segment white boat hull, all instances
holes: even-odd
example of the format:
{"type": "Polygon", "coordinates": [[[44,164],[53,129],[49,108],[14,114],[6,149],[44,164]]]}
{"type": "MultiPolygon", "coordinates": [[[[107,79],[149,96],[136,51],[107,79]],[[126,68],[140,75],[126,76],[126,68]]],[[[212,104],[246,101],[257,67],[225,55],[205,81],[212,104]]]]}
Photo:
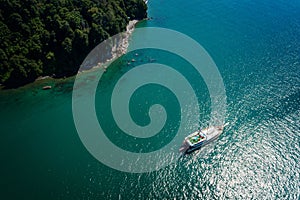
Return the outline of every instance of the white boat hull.
{"type": "Polygon", "coordinates": [[[193,133],[186,137],[184,141],[182,146],[179,151],[188,154],[203,147],[204,146],[210,143],[219,137],[222,133],[225,125],[223,126],[214,126],[206,128],[200,131],[197,131],[193,133]],[[201,140],[199,140],[199,142],[192,143],[191,140],[195,137],[199,136],[200,134],[203,139],[201,140]],[[204,137],[206,138],[203,138],[204,137]]]}

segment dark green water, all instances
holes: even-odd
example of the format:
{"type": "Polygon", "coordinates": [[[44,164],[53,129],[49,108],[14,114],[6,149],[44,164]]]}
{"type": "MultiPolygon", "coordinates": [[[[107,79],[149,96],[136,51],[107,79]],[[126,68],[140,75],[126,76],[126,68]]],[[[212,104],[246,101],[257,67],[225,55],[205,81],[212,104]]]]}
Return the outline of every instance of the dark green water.
{"type": "MultiPolygon", "coordinates": [[[[227,100],[226,120],[230,124],[216,142],[200,151],[186,157],[167,167],[155,172],[139,174],[126,173],[109,168],[92,157],[80,141],[73,121],[72,110],[72,99],[73,79],[58,81],[49,80],[27,86],[19,89],[0,92],[1,148],[1,199],[175,199],[299,199],[300,195],[300,146],[299,142],[300,130],[300,5],[298,1],[218,1],[184,1],[180,0],[166,1],[149,1],[149,14],[153,19],[139,24],[140,27],[157,26],[177,30],[193,38],[205,48],[214,60],[222,76],[226,90],[227,100]],[[42,85],[54,85],[52,90],[42,91],[42,85]]],[[[134,140],[124,134],[121,139],[115,139],[121,132],[112,119],[108,106],[112,89],[120,77],[134,67],[153,59],[158,63],[170,65],[187,77],[196,93],[201,108],[200,125],[206,125],[210,116],[210,101],[207,89],[201,76],[197,75],[185,61],[167,52],[144,50],[135,55],[128,55],[113,64],[98,85],[95,105],[98,119],[105,130],[109,132],[108,136],[115,144],[133,152],[152,151],[161,147],[171,140],[178,126],[180,110],[176,99],[170,91],[157,85],[146,86],[133,95],[130,109],[133,118],[137,124],[144,125],[150,122],[147,114],[150,104],[161,103],[172,114],[162,132],[150,140],[134,140]],[[135,58],[136,62],[128,66],[126,61],[135,58]]],[[[82,75],[84,80],[95,79],[93,72],[82,75]]],[[[191,122],[191,129],[199,125],[191,122]]],[[[144,36],[134,35],[133,39],[144,36]]]]}

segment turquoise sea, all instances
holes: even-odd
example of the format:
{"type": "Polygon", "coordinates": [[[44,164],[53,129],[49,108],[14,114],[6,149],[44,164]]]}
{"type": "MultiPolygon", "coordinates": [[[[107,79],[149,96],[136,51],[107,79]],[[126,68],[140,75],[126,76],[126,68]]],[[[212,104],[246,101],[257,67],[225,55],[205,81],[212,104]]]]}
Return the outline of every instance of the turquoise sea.
{"type": "MultiPolygon", "coordinates": [[[[162,27],[178,31],[191,37],[204,47],[216,64],[223,79],[226,92],[227,111],[224,116],[229,124],[219,139],[197,152],[180,158],[174,163],[157,171],[144,173],[132,173],[122,172],[102,164],[89,153],[79,138],[73,119],[72,110],[72,94],[74,78],[62,80],[45,80],[16,89],[0,91],[0,177],[1,199],[234,199],[300,199],[300,14],[300,2],[295,0],[279,1],[195,0],[191,1],[175,0],[148,0],[150,20],[141,22],[136,27],[162,27]],[[40,88],[45,85],[52,85],[53,89],[44,91],[40,88]]],[[[130,53],[113,62],[98,84],[95,100],[95,107],[98,119],[107,136],[114,144],[127,151],[144,153],[154,151],[161,148],[173,139],[180,122],[180,111],[179,102],[171,91],[156,84],[146,85],[133,94],[129,107],[132,118],[139,125],[144,126],[149,123],[148,109],[151,105],[162,104],[169,115],[166,124],[159,134],[149,140],[136,138],[124,134],[114,121],[109,107],[111,94],[115,85],[124,74],[142,64],[149,62],[160,63],[170,66],[185,76],[195,91],[201,109],[199,122],[193,121],[186,125],[192,130],[208,125],[210,121],[211,105],[209,93],[203,78],[194,71],[188,62],[170,52],[152,49],[147,49],[130,53]],[[137,61],[128,64],[133,58],[137,61]]],[[[81,79],[86,81],[95,79],[94,71],[83,73],[81,79]]],[[[131,44],[145,36],[133,33],[131,44]]]]}

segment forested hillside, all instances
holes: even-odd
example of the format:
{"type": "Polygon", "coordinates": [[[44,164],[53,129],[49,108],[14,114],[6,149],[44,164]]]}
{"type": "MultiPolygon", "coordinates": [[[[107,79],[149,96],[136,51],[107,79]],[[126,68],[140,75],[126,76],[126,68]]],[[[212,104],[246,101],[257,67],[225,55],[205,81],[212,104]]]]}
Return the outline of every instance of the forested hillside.
{"type": "Polygon", "coordinates": [[[0,83],[9,86],[18,86],[34,80],[39,76],[44,75],[51,75],[55,74],[56,77],[72,75],[76,73],[81,63],[88,53],[99,43],[110,36],[125,30],[129,20],[146,18],[147,5],[141,0],[0,0],[0,83]]]}

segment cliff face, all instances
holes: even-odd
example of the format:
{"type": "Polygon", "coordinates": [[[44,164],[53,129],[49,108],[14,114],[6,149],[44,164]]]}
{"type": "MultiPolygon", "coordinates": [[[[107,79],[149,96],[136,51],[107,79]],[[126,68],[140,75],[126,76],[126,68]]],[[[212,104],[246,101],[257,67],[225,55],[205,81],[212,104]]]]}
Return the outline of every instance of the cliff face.
{"type": "Polygon", "coordinates": [[[0,36],[1,40],[0,47],[0,83],[9,86],[18,86],[34,80],[39,76],[44,75],[66,76],[75,74],[86,55],[90,51],[98,44],[109,37],[125,30],[129,20],[135,19],[139,20],[147,17],[147,6],[143,0],[67,0],[63,1],[59,0],[2,0],[0,7],[0,36]]]}

